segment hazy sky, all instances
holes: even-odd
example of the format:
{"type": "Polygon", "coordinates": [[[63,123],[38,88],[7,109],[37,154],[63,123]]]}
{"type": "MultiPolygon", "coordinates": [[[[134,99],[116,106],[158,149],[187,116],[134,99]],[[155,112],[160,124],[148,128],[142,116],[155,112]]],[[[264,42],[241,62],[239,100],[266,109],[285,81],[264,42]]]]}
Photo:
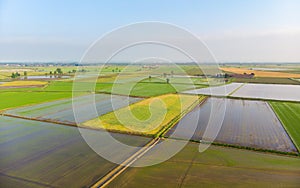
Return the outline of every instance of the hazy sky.
{"type": "Polygon", "coordinates": [[[167,22],[185,28],[196,35],[205,42],[217,59],[222,62],[300,62],[300,0],[294,0],[190,0],[186,1],[168,0],[134,1],[123,1],[101,0],[97,1],[81,0],[0,0],[0,61],[79,61],[86,49],[97,39],[104,34],[118,27],[132,23],[146,21],[156,21],[167,22]]]}

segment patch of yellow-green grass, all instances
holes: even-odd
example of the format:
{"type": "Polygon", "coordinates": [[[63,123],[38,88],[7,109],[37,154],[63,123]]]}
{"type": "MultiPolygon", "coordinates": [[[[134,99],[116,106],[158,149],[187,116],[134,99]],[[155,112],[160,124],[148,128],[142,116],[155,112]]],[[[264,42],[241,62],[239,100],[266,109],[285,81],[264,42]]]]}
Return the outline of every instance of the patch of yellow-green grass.
{"type": "Polygon", "coordinates": [[[170,121],[178,116],[183,112],[187,110],[190,106],[199,101],[199,97],[190,95],[170,94],[149,98],[126,107],[117,110],[104,115],[92,120],[83,123],[83,126],[94,128],[100,128],[115,131],[131,133],[135,134],[154,135],[167,125],[170,121]]]}
{"type": "Polygon", "coordinates": [[[28,86],[40,86],[48,84],[46,83],[48,82],[40,81],[12,81],[10,82],[5,82],[0,85],[2,87],[13,87],[28,86]]]}

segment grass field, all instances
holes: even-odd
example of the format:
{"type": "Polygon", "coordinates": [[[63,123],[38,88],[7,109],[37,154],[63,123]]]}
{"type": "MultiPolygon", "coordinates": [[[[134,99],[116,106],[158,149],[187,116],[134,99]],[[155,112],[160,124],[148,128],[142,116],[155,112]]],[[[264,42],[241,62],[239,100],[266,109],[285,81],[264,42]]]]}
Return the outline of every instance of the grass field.
{"type": "MultiPolygon", "coordinates": [[[[208,83],[207,79],[205,78],[200,78],[178,77],[169,77],[169,83],[174,84],[187,84],[194,85],[192,84],[199,85],[207,85],[208,83]]],[[[154,77],[150,79],[148,77],[140,82],[147,83],[166,83],[166,78],[160,77],[154,77]]]]}
{"type": "Polygon", "coordinates": [[[287,131],[292,138],[296,145],[299,151],[300,151],[300,103],[280,102],[269,102],[272,107],[284,125],[287,131]]]}
{"type": "Polygon", "coordinates": [[[116,94],[123,94],[127,95],[128,94],[132,96],[137,96],[148,97],[161,95],[171,93],[175,93],[181,91],[183,91],[189,89],[193,89],[194,87],[193,85],[179,84],[156,83],[136,83],[116,84],[108,84],[104,83],[102,84],[97,84],[96,87],[96,91],[100,92],[104,92],[116,94]]]}
{"type": "Polygon", "coordinates": [[[236,68],[232,67],[228,68],[222,67],[224,68],[220,68],[222,71],[234,73],[238,74],[242,74],[246,73],[249,74],[254,73],[255,75],[255,77],[266,77],[283,78],[300,78],[300,74],[287,73],[283,72],[275,72],[265,71],[251,70],[243,68],[236,68]]]}
{"type": "Polygon", "coordinates": [[[0,110],[2,110],[15,107],[44,102],[51,101],[64,98],[68,98],[72,96],[72,93],[68,92],[0,92],[0,97],[1,101],[0,106],[0,110]]]}
{"type": "MultiPolygon", "coordinates": [[[[136,82],[120,83],[96,83],[95,88],[91,89],[90,84],[92,83],[86,82],[76,82],[76,88],[79,88],[79,92],[80,91],[88,92],[92,91],[110,93],[115,94],[119,94],[137,96],[147,97],[156,96],[169,93],[175,93],[177,92],[195,88],[195,87],[200,88],[206,86],[197,86],[186,84],[178,84],[158,83],[136,82]]],[[[45,91],[59,91],[72,92],[73,86],[73,82],[67,81],[52,81],[48,86],[40,90],[45,91]]]]}
{"type": "MultiPolygon", "coordinates": [[[[133,104],[129,106],[104,115],[99,118],[85,122],[83,125],[88,127],[97,128],[102,128],[106,129],[132,133],[140,133],[150,135],[154,135],[165,126],[173,119],[190,106],[198,100],[198,96],[168,94],[162,96],[146,99],[137,103],[133,104]]],[[[200,98],[203,99],[203,97],[200,98]]]]}
{"type": "MultiPolygon", "coordinates": [[[[299,178],[300,172],[300,159],[298,158],[259,153],[250,151],[212,146],[203,153],[199,153],[198,149],[199,145],[195,143],[189,143],[182,151],[167,161],[157,165],[141,168],[130,168],[114,180],[108,187],[153,187],[159,185],[159,187],[247,187],[296,187],[300,187],[300,182],[299,178]]],[[[153,149],[143,157],[140,161],[159,160],[160,156],[164,156],[168,149],[158,148],[153,149]]]]}

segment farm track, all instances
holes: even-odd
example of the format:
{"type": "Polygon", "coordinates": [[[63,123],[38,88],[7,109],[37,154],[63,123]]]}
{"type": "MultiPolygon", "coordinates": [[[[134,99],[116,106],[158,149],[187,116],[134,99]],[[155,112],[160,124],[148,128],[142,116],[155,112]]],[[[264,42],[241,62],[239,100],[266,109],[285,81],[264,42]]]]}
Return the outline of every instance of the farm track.
{"type": "Polygon", "coordinates": [[[61,122],[45,119],[33,118],[22,116],[15,115],[11,114],[2,113],[1,115],[9,117],[22,119],[29,120],[37,121],[41,122],[52,123],[62,125],[70,126],[74,127],[75,125],[77,128],[77,124],[76,123],[68,122],[61,122]]]}
{"type": "Polygon", "coordinates": [[[156,138],[154,139],[153,139],[149,142],[142,148],[135,153],[130,157],[107,174],[99,180],[93,185],[90,187],[95,188],[101,188],[106,186],[118,176],[123,172],[132,164],[141,157],[148,151],[156,145],[160,140],[160,138],[156,138]]]}
{"type": "Polygon", "coordinates": [[[162,129],[155,138],[150,141],[146,145],[131,156],[127,159],[121,164],[115,168],[103,177],[93,185],[90,187],[95,188],[100,188],[105,187],[124,171],[132,164],[137,160],[142,157],[145,153],[155,146],[156,144],[160,142],[161,138],[164,134],[166,132],[177,123],[180,119],[197,106],[198,106],[204,103],[207,99],[207,97],[206,96],[203,100],[199,101],[199,99],[188,108],[181,114],[180,114],[176,117],[170,122],[170,126],[166,126],[168,127],[162,129]]]}

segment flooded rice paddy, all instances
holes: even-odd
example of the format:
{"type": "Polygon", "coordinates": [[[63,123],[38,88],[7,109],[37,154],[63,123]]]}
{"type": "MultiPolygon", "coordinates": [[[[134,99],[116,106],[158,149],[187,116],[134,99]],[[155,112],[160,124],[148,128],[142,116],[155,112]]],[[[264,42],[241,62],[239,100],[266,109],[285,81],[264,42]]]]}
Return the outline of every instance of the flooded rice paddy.
{"type": "Polygon", "coordinates": [[[237,97],[245,98],[264,99],[278,100],[291,101],[300,101],[300,86],[298,85],[291,85],[271,84],[245,84],[230,96],[237,97]]]}
{"type": "Polygon", "coordinates": [[[204,95],[219,96],[227,96],[243,85],[242,83],[231,83],[231,84],[219,86],[204,88],[192,90],[186,91],[182,93],[191,94],[200,94],[204,95]]]}
{"type": "Polygon", "coordinates": [[[196,128],[191,140],[201,141],[209,123],[210,115],[214,119],[214,123],[219,117],[221,125],[210,126],[209,132],[216,135],[215,142],[255,148],[273,150],[287,152],[298,152],[275,114],[266,102],[260,101],[240,100],[221,98],[209,98],[201,107],[197,107],[183,118],[180,122],[167,133],[166,136],[170,136],[176,130],[176,134],[172,135],[172,138],[189,139],[188,135],[195,124],[196,128]],[[217,107],[213,112],[211,106],[213,100],[217,107]],[[222,117],[222,105],[224,108],[224,104],[226,108],[225,115],[222,117]],[[224,117],[223,122],[220,118],[224,117]],[[221,129],[217,128],[221,126],[221,129]]]}
{"type": "MultiPolygon", "coordinates": [[[[26,120],[0,116],[0,143],[1,157],[0,166],[1,172],[0,174],[1,186],[8,187],[88,187],[116,166],[116,164],[111,163],[97,155],[85,142],[81,136],[77,128],[47,123],[26,120]]],[[[112,136],[122,142],[134,146],[142,146],[148,142],[149,138],[111,133],[112,136]]],[[[129,150],[122,153],[122,156],[129,157],[135,150],[129,150]]],[[[106,150],[111,150],[111,143],[105,143],[106,150]]],[[[87,130],[87,131],[96,132],[100,138],[103,132],[87,130]]]]}
{"type": "Polygon", "coordinates": [[[44,119],[57,121],[62,122],[80,123],[88,120],[93,119],[99,116],[119,108],[126,106],[131,103],[138,102],[142,98],[135,98],[123,96],[103,94],[97,94],[93,95],[87,95],[75,98],[71,99],[58,100],[53,102],[49,102],[35,105],[18,108],[6,111],[5,113],[15,115],[44,120],[44,119]],[[97,111],[94,111],[94,103],[96,108],[97,111]],[[76,112],[76,118],[75,120],[74,112],[76,112]]]}

